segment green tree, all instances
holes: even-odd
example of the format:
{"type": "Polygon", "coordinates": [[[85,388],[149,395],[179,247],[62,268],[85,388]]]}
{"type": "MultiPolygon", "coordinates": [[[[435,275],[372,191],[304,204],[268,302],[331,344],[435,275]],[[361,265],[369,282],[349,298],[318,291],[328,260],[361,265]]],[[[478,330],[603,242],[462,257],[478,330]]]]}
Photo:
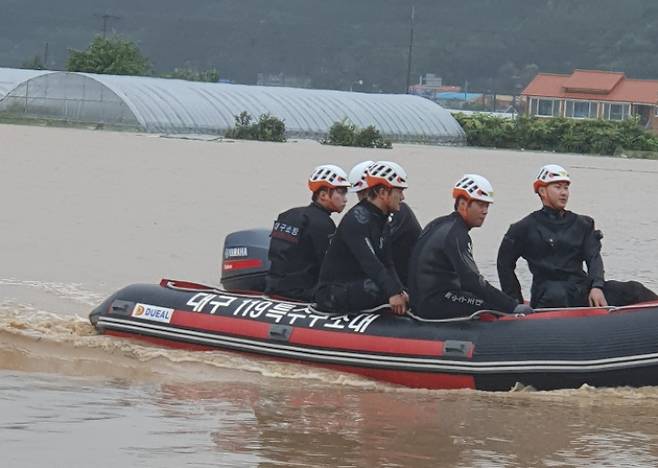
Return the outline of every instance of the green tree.
{"type": "Polygon", "coordinates": [[[107,38],[96,36],[85,51],[69,50],[69,57],[67,63],[67,70],[69,71],[124,75],[148,75],[150,70],[149,60],[142,54],[134,42],[116,36],[107,38]]]}

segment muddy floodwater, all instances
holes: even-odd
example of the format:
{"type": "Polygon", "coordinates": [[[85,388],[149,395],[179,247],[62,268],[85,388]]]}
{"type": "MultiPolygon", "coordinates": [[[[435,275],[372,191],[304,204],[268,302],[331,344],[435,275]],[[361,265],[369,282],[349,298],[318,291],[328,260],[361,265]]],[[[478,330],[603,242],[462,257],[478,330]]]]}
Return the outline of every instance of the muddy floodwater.
{"type": "MultiPolygon", "coordinates": [[[[530,184],[539,167],[551,162],[567,166],[574,180],[569,209],[592,216],[604,234],[604,259],[608,279],[637,279],[658,290],[658,162],[568,155],[395,144],[393,151],[328,147],[305,141],[276,144],[248,142],[214,142],[122,133],[0,125],[0,467],[79,467],[342,466],[487,467],[658,466],[658,389],[595,389],[543,392],[521,389],[500,393],[410,390],[302,365],[278,363],[229,353],[168,350],[95,334],[86,316],[108,293],[134,282],[156,282],[165,277],[217,284],[223,237],[231,231],[252,227],[269,227],[279,211],[309,202],[305,180],[314,165],[331,162],[347,169],[363,159],[389,159],[399,162],[409,173],[408,200],[422,224],[451,210],[450,187],[462,173],[478,172],[494,184],[496,200],[483,227],[472,232],[475,257],[484,275],[497,284],[495,265],[497,247],[508,226],[539,206],[530,184]]],[[[526,266],[519,267],[526,292],[530,284],[526,266]]]]}

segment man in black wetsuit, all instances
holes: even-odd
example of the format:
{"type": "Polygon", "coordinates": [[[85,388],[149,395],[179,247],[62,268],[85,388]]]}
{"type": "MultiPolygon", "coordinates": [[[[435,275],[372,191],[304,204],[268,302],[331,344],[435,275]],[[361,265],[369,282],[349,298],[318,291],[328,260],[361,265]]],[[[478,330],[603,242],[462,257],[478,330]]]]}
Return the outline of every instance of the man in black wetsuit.
{"type": "Polygon", "coordinates": [[[316,295],[317,304],[320,309],[329,312],[349,313],[371,308],[387,303],[395,314],[404,314],[407,308],[408,296],[404,290],[393,265],[391,250],[388,218],[390,214],[399,210],[400,204],[404,198],[403,191],[407,186],[407,177],[405,172],[396,162],[380,161],[369,166],[366,177],[368,189],[367,196],[345,214],[332,241],[321,268],[319,285],[316,295]]]}
{"type": "Polygon", "coordinates": [[[316,168],[309,178],[308,185],[313,194],[311,204],[304,207],[293,208],[280,214],[274,224],[271,234],[271,240],[268,257],[272,263],[266,280],[266,293],[307,302],[313,301],[322,262],[336,227],[330,216],[333,212],[342,212],[346,205],[349,184],[345,172],[339,167],[332,165],[323,165],[316,168]]]}
{"type": "Polygon", "coordinates": [[[505,294],[488,283],[479,272],[472,255],[472,242],[468,230],[482,225],[487,215],[489,206],[494,201],[492,185],[484,177],[473,174],[467,174],[457,182],[453,189],[453,194],[455,211],[448,215],[437,218],[425,227],[418,240],[410,260],[410,295],[412,312],[417,316],[428,319],[444,319],[469,315],[481,309],[493,309],[508,313],[531,313],[532,309],[505,294]]]}
{"type": "Polygon", "coordinates": [[[571,180],[566,170],[560,166],[551,164],[542,167],[533,185],[543,205],[542,209],[532,213],[510,227],[500,245],[497,263],[499,278],[503,291],[522,302],[521,286],[515,273],[516,262],[521,256],[527,261],[533,277],[531,292],[531,305],[536,308],[563,307],[604,307],[608,305],[624,305],[658,299],[658,296],[638,282],[605,281],[603,261],[600,254],[602,233],[596,229],[592,218],[566,211],[571,180]],[[583,261],[587,266],[587,274],[583,269],[583,261]]]}
{"type": "MultiPolygon", "coordinates": [[[[408,285],[408,271],[409,259],[419,235],[422,229],[415,215],[409,205],[403,202],[401,202],[399,211],[393,213],[390,217],[390,227],[391,245],[393,261],[397,274],[404,286],[408,285]]],[[[363,200],[367,195],[366,170],[374,161],[363,161],[352,168],[349,175],[349,179],[351,186],[349,191],[356,193],[359,201],[363,200]]]]}
{"type": "Polygon", "coordinates": [[[550,164],[541,168],[533,185],[543,205],[542,209],[530,214],[509,228],[498,249],[498,274],[503,290],[513,297],[522,300],[521,286],[515,272],[517,260],[522,257],[527,261],[532,273],[532,284],[530,300],[533,307],[603,307],[609,305],[619,306],[658,299],[654,293],[636,281],[605,281],[601,253],[601,241],[603,234],[594,228],[594,220],[588,216],[580,215],[566,210],[571,182],[569,175],[564,168],[555,164],[550,164]],[[583,269],[583,261],[587,266],[587,274],[583,269]]]}

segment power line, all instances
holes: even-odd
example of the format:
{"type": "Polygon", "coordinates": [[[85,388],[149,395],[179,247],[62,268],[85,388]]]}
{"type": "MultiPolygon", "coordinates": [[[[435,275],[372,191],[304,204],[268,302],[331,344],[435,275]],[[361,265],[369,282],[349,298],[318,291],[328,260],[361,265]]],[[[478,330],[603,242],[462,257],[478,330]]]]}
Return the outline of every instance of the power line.
{"type": "Polygon", "coordinates": [[[414,38],[414,27],[415,11],[415,7],[413,4],[411,8],[410,19],[410,37],[408,55],[408,63],[406,81],[406,85],[405,94],[409,93],[411,75],[412,63],[413,46],[414,38]]]}

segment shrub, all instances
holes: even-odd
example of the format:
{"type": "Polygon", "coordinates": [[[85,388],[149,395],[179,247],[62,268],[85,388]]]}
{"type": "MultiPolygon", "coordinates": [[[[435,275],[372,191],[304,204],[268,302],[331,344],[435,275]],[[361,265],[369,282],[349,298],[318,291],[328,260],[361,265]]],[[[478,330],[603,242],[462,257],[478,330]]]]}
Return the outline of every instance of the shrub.
{"type": "Polygon", "coordinates": [[[369,126],[363,129],[358,128],[348,120],[345,119],[333,124],[329,131],[328,137],[321,142],[324,144],[343,146],[348,146],[391,149],[392,145],[391,141],[384,139],[378,130],[373,126],[369,126]]]}
{"type": "Polygon", "coordinates": [[[168,72],[161,74],[161,77],[166,78],[180,79],[182,80],[204,82],[210,82],[215,83],[219,81],[219,73],[216,69],[202,70],[197,70],[190,68],[174,68],[173,72],[168,72]]]}
{"type": "Polygon", "coordinates": [[[339,122],[335,122],[331,127],[329,131],[328,139],[323,140],[323,143],[338,146],[353,146],[356,129],[356,126],[347,120],[344,120],[339,122]]]}
{"type": "Polygon", "coordinates": [[[284,121],[267,113],[260,116],[256,122],[253,122],[253,118],[248,112],[244,111],[235,117],[235,124],[234,128],[228,130],[225,135],[226,138],[280,142],[286,142],[284,121]]]}
{"type": "Polygon", "coordinates": [[[624,150],[652,152],[658,150],[658,137],[640,126],[636,119],[630,119],[619,122],[602,120],[578,120],[562,118],[541,118],[521,116],[516,119],[506,119],[485,114],[465,115],[457,112],[454,116],[463,128],[469,145],[502,148],[509,148],[608,155],[617,154],[624,150]]]}

